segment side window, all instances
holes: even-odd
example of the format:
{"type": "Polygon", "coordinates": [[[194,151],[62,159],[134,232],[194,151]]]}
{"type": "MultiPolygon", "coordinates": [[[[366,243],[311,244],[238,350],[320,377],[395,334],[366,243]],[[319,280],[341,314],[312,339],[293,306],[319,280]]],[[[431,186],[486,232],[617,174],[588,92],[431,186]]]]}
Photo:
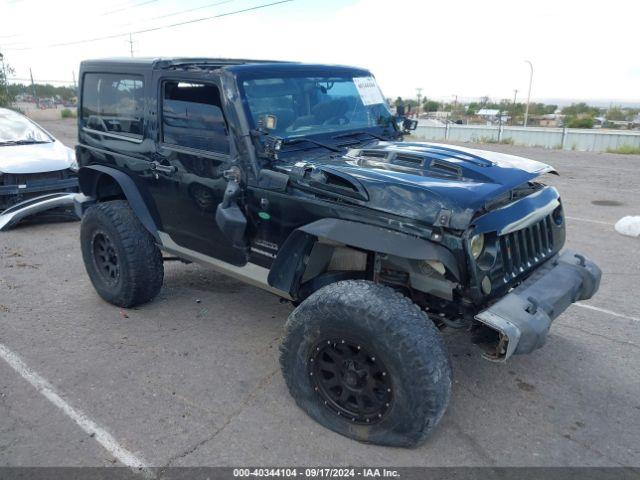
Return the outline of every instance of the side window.
{"type": "Polygon", "coordinates": [[[120,134],[137,138],[142,138],[143,112],[143,78],[138,76],[117,74],[102,74],[86,73],[83,82],[81,119],[83,127],[95,130],[120,134]]]}
{"type": "Polygon", "coordinates": [[[226,123],[221,107],[220,92],[216,86],[207,84],[173,81],[164,81],[163,86],[162,115],[162,141],[168,144],[225,154],[229,154],[229,141],[226,123]]]}

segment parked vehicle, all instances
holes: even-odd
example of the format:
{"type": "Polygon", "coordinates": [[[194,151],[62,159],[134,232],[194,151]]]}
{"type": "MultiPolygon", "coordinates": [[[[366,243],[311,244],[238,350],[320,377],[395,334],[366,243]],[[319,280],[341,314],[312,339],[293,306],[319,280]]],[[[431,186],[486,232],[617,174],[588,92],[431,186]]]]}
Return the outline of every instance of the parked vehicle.
{"type": "Polygon", "coordinates": [[[27,216],[48,210],[73,206],[74,195],[78,191],[77,168],[74,150],[67,147],[31,120],[15,111],[0,108],[0,230],[8,228],[27,216]]]}
{"type": "Polygon", "coordinates": [[[163,251],[187,261],[200,262],[291,301],[296,307],[288,319],[280,359],[285,382],[299,406],[318,422],[339,433],[364,442],[413,447],[433,433],[449,402],[452,368],[439,330],[463,327],[491,361],[505,361],[513,355],[529,353],[543,345],[552,321],[574,301],[590,298],[598,290],[601,273],[597,266],[580,254],[561,250],[565,242],[565,218],[558,190],[543,184],[541,176],[556,172],[546,164],[504,154],[436,144],[401,141],[417,122],[393,117],[370,71],[350,67],[219,59],[91,60],[82,62],[78,157],[81,192],[76,199],[76,211],[82,216],[81,245],[86,270],[100,297],[117,306],[130,307],[152,300],[163,283],[163,251]]]}

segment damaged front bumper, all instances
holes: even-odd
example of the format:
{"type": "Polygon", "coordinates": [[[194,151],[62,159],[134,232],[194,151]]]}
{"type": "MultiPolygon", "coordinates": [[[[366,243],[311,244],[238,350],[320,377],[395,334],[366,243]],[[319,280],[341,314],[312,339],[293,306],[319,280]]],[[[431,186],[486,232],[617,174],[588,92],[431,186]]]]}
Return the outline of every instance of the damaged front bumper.
{"type": "Polygon", "coordinates": [[[552,321],[574,302],[591,298],[598,289],[601,277],[601,271],[595,264],[579,254],[566,250],[560,255],[546,262],[516,288],[490,307],[476,315],[475,319],[498,333],[498,343],[494,350],[485,353],[485,358],[496,361],[504,361],[515,354],[526,354],[543,346],[552,321]]]}
{"type": "Polygon", "coordinates": [[[73,201],[75,194],[74,192],[66,192],[62,193],[56,193],[45,195],[18,203],[8,208],[0,213],[0,231],[7,229],[18,222],[22,219],[31,215],[55,208],[73,205],[73,201]]]}

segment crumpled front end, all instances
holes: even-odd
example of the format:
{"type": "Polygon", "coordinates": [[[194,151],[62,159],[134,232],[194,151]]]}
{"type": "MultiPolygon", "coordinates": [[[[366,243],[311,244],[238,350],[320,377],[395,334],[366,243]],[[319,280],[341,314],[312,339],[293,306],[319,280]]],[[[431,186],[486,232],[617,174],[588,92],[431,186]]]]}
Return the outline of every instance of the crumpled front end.
{"type": "Polygon", "coordinates": [[[493,351],[487,350],[484,357],[496,361],[505,361],[514,354],[527,354],[543,346],[552,322],[573,303],[591,298],[598,290],[601,278],[601,271],[597,265],[580,254],[570,251],[565,251],[560,255],[550,259],[517,287],[494,304],[476,315],[474,318],[498,334],[498,340],[493,351]]]}
{"type": "Polygon", "coordinates": [[[51,209],[73,205],[73,197],[78,190],[78,180],[76,174],[68,169],[49,172],[20,174],[6,173],[0,175],[0,230],[6,229],[17,223],[25,217],[51,209]]]}

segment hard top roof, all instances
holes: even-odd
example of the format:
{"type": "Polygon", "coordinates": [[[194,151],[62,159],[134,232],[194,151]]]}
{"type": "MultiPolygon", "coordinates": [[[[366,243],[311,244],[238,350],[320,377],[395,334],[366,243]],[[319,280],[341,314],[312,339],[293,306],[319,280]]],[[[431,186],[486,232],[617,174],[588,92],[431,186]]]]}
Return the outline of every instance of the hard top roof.
{"type": "Polygon", "coordinates": [[[81,68],[114,67],[190,70],[213,70],[223,68],[238,74],[253,72],[281,71],[302,69],[307,71],[328,69],[346,72],[368,73],[364,69],[352,67],[323,64],[307,64],[298,62],[248,59],[202,58],[170,58],[144,57],[136,58],[122,57],[120,58],[111,58],[86,60],[81,63],[81,68]]]}

